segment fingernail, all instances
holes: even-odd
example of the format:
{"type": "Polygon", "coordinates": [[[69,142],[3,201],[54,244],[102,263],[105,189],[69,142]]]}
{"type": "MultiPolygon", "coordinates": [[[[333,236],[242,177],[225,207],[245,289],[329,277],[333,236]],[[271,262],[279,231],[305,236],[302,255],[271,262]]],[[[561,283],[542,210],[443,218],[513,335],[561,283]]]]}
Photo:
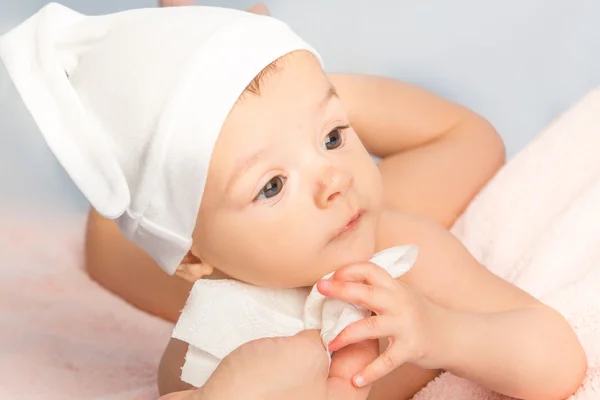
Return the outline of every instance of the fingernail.
{"type": "Polygon", "coordinates": [[[364,386],[365,380],[363,376],[359,375],[358,375],[354,377],[353,380],[355,386],[360,387],[364,386]]]}
{"type": "Polygon", "coordinates": [[[331,283],[330,280],[326,279],[322,279],[324,280],[320,280],[319,286],[324,289],[329,289],[331,287],[331,283]]]}

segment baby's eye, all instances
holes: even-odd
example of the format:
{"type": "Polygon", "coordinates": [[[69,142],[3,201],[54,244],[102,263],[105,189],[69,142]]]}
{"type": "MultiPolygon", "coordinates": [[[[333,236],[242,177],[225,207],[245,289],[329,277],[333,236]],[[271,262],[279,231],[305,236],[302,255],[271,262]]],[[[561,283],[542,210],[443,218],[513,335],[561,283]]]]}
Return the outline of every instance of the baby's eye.
{"type": "Polygon", "coordinates": [[[323,145],[326,150],[333,150],[338,148],[343,144],[343,139],[342,130],[347,127],[337,127],[328,134],[325,139],[323,145]]]}
{"type": "Polygon", "coordinates": [[[264,186],[256,197],[256,200],[272,198],[280,193],[282,189],[286,179],[281,176],[275,176],[264,186]]]}

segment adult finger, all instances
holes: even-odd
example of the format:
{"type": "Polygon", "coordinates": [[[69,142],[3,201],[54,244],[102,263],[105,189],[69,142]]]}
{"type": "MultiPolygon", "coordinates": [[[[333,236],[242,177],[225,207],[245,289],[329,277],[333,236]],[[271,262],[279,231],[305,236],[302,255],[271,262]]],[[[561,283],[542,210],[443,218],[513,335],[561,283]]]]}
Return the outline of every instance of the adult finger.
{"type": "Polygon", "coordinates": [[[404,354],[398,351],[399,347],[396,342],[396,346],[392,346],[366,367],[361,373],[356,375],[352,380],[355,386],[362,387],[370,384],[390,373],[408,360],[408,357],[404,354]]]}
{"type": "Polygon", "coordinates": [[[196,390],[190,390],[172,393],[162,396],[157,400],[201,400],[201,388],[196,390]]]}

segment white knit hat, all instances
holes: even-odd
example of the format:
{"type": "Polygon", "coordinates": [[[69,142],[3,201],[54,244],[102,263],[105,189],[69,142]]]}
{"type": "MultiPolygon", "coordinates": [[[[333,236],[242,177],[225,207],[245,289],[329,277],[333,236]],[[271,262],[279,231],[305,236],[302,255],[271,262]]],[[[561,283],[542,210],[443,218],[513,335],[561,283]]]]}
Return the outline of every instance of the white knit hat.
{"type": "Polygon", "coordinates": [[[116,219],[123,234],[150,254],[165,271],[172,274],[191,247],[191,238],[205,185],[208,166],[217,137],[228,114],[245,88],[264,67],[284,55],[296,50],[308,50],[320,60],[319,55],[286,25],[276,19],[235,10],[211,7],[185,7],[141,9],[103,16],[85,16],[58,4],[50,4],[0,39],[0,55],[15,85],[53,153],[94,208],[104,217],[116,219]]]}

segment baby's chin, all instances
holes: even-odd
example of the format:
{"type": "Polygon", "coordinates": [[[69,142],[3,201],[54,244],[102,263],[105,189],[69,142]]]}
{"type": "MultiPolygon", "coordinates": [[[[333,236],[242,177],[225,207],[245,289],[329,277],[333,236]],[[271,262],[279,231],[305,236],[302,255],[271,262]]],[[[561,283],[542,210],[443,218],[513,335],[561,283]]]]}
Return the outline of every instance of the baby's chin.
{"type": "Polygon", "coordinates": [[[329,241],[325,247],[324,252],[332,265],[341,266],[353,263],[368,261],[373,255],[376,249],[377,228],[380,216],[378,212],[370,211],[364,213],[354,225],[329,241]]]}
{"type": "Polygon", "coordinates": [[[359,245],[349,246],[345,248],[335,247],[329,257],[325,257],[327,261],[324,267],[315,272],[311,279],[304,281],[298,283],[297,287],[306,286],[314,286],[319,280],[332,274],[344,267],[350,265],[369,261],[375,253],[375,238],[374,238],[365,241],[359,245]]]}
{"type": "Polygon", "coordinates": [[[317,284],[319,280],[332,274],[339,269],[345,266],[370,260],[375,252],[371,249],[357,252],[356,249],[349,249],[344,253],[339,252],[333,257],[316,258],[313,262],[307,262],[301,266],[287,270],[285,276],[278,275],[278,271],[269,276],[257,276],[255,275],[248,279],[241,279],[229,278],[256,286],[274,289],[294,289],[311,287],[317,284]]]}

